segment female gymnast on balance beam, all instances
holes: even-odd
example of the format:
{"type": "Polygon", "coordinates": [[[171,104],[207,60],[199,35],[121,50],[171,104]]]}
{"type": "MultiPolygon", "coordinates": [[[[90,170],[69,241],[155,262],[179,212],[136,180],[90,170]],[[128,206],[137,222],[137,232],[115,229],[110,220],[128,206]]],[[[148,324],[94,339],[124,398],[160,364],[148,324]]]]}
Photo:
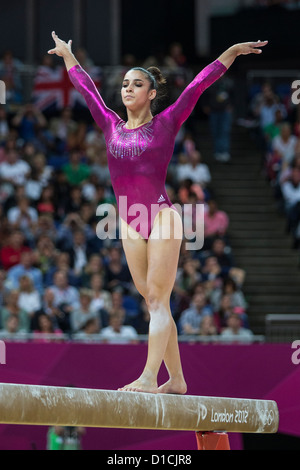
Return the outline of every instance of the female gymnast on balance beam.
{"type": "Polygon", "coordinates": [[[112,184],[117,201],[121,223],[121,238],[128,265],[136,288],[146,301],[150,315],[147,362],[140,376],[135,381],[118,389],[124,391],[139,391],[143,392],[185,394],[187,389],[182,368],[178,344],[177,331],[170,309],[170,296],[174,285],[183,233],[182,219],[168,198],[165,187],[165,181],[167,168],[173,153],[175,138],[181,126],[191,113],[201,94],[213,83],[224,74],[238,56],[263,52],[260,48],[266,45],[267,41],[250,42],[233,45],[200,72],[181,94],[177,101],[159,114],[153,115],[152,106],[159,93],[161,86],[165,81],[158,68],[153,67],[149,69],[133,68],[125,74],[121,91],[122,100],[127,110],[127,122],[123,121],[116,113],[107,107],[90,77],[81,67],[72,52],[72,41],[65,42],[52,32],[55,47],[47,52],[62,57],[72,82],[77,90],[82,94],[96,123],[102,130],[106,139],[108,162],[112,184]],[[141,222],[139,233],[129,216],[130,208],[135,204],[147,208],[146,215],[141,222]],[[165,384],[158,386],[157,377],[163,360],[170,378],[165,384]],[[126,196],[128,211],[124,209],[121,198],[126,196]],[[157,211],[151,213],[153,206],[157,211]]]}

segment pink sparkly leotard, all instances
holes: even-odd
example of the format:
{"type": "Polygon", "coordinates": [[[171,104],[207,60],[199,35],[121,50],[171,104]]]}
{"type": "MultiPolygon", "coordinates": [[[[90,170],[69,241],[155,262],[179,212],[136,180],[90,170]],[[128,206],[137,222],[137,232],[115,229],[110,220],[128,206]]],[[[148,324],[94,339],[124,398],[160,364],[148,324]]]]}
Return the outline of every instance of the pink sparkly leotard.
{"type": "Polygon", "coordinates": [[[96,123],[103,131],[107,147],[108,164],[113,188],[116,198],[120,217],[142,235],[145,239],[149,238],[155,216],[163,207],[174,207],[168,197],[165,186],[167,170],[174,148],[175,138],[181,126],[191,113],[201,94],[213,83],[225,73],[227,69],[219,60],[215,60],[201,71],[185,89],[174,103],[159,114],[155,115],[150,122],[134,129],[127,129],[123,120],[112,110],[107,107],[89,75],[78,65],[73,66],[69,71],[69,77],[75,87],[83,96],[96,123]]]}

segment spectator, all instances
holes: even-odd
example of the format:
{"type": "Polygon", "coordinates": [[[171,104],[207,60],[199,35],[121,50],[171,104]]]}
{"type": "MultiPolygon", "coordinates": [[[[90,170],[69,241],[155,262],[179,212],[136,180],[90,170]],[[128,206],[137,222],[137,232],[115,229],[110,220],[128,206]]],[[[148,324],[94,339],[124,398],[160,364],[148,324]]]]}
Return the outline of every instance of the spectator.
{"type": "Polygon", "coordinates": [[[93,295],[92,291],[88,289],[84,288],[79,290],[79,295],[80,303],[79,308],[72,310],[70,319],[71,323],[71,328],[73,333],[77,333],[85,327],[88,320],[92,319],[97,321],[98,327],[99,332],[101,327],[99,315],[97,311],[91,308],[91,303],[93,295]]]}
{"type": "MultiPolygon", "coordinates": [[[[94,273],[91,277],[90,287],[93,293],[93,297],[91,303],[91,309],[98,312],[104,311],[109,312],[112,308],[112,294],[108,291],[103,288],[104,284],[103,275],[99,273],[94,273]]],[[[102,326],[107,325],[102,321],[102,326]]]]}
{"type": "Polygon", "coordinates": [[[43,291],[42,302],[42,307],[39,311],[35,312],[31,322],[31,331],[38,330],[39,326],[39,320],[38,320],[40,315],[45,314],[50,317],[51,321],[56,329],[58,325],[60,315],[60,311],[55,304],[55,298],[54,293],[49,289],[51,288],[47,288],[43,291]]]}
{"type": "Polygon", "coordinates": [[[240,307],[246,310],[247,304],[243,292],[239,289],[235,281],[229,277],[224,279],[223,286],[218,288],[214,289],[210,297],[210,300],[213,307],[214,311],[219,311],[220,307],[221,300],[224,295],[228,295],[230,298],[230,302],[232,307],[240,307]]]}
{"type": "Polygon", "coordinates": [[[204,189],[211,181],[211,176],[209,168],[206,164],[201,162],[201,154],[198,150],[193,150],[186,158],[186,163],[177,166],[177,180],[180,184],[180,182],[186,179],[191,179],[194,183],[198,183],[204,189]]]}
{"type": "Polygon", "coordinates": [[[24,275],[19,278],[19,290],[18,305],[20,309],[26,312],[30,320],[32,319],[35,313],[40,310],[42,306],[40,293],[35,289],[31,277],[24,275]]]}
{"type": "Polygon", "coordinates": [[[204,316],[201,322],[200,327],[199,335],[202,336],[214,336],[218,334],[217,329],[215,322],[214,317],[210,316],[204,316]]]}
{"type": "Polygon", "coordinates": [[[30,142],[37,146],[37,147],[41,146],[40,138],[40,131],[47,126],[47,120],[39,109],[35,107],[33,103],[28,103],[22,106],[12,120],[12,125],[17,128],[20,137],[24,143],[30,142]]]}
{"type": "Polygon", "coordinates": [[[284,202],[284,206],[287,219],[288,229],[292,234],[294,238],[295,249],[298,244],[298,240],[300,237],[300,233],[298,237],[298,225],[300,221],[300,170],[296,167],[291,169],[291,174],[288,180],[284,181],[281,185],[281,190],[284,202]]]}
{"type": "Polygon", "coordinates": [[[7,320],[9,316],[13,315],[18,318],[18,332],[29,332],[30,323],[29,318],[26,311],[20,308],[18,303],[19,299],[19,291],[14,289],[15,290],[10,290],[6,296],[4,304],[0,312],[1,324],[6,325],[7,320]]]}
{"type": "Polygon", "coordinates": [[[79,293],[77,289],[69,284],[68,280],[67,273],[59,269],[54,275],[54,284],[48,288],[52,291],[54,295],[54,299],[53,304],[59,311],[57,318],[58,322],[58,326],[65,332],[69,332],[71,327],[70,322],[70,316],[72,312],[80,307],[79,297],[79,293]]]}
{"type": "Polygon", "coordinates": [[[81,186],[77,185],[71,185],[70,192],[70,196],[68,201],[66,205],[66,211],[69,213],[79,213],[80,210],[83,203],[87,202],[86,201],[83,195],[83,192],[81,186]]]}
{"type": "Polygon", "coordinates": [[[14,336],[18,336],[18,333],[20,333],[19,318],[14,314],[9,314],[6,319],[6,321],[2,329],[0,329],[0,338],[6,339],[14,336]]]}
{"type": "Polygon", "coordinates": [[[208,207],[204,215],[204,228],[205,244],[205,248],[210,248],[213,241],[214,237],[223,237],[227,234],[229,223],[229,219],[227,214],[223,211],[218,209],[217,201],[211,199],[207,202],[208,207]]]}
{"type": "Polygon", "coordinates": [[[45,286],[49,286],[53,284],[53,280],[56,272],[61,271],[67,274],[68,282],[71,286],[77,287],[80,286],[81,282],[80,276],[77,276],[75,272],[72,268],[70,262],[70,256],[68,252],[58,252],[55,258],[54,263],[51,267],[46,273],[44,277],[44,282],[45,286]]]}
{"type": "Polygon", "coordinates": [[[269,82],[265,82],[261,87],[261,90],[257,93],[254,96],[251,101],[250,106],[250,110],[252,115],[255,119],[259,119],[261,112],[262,107],[265,103],[266,99],[271,98],[275,100],[277,98],[274,93],[272,86],[269,82]]]}
{"type": "Polygon", "coordinates": [[[63,154],[67,151],[68,147],[69,141],[74,133],[78,130],[78,125],[73,118],[73,113],[71,107],[65,107],[61,112],[60,117],[55,117],[50,120],[49,129],[55,141],[55,150],[59,155],[63,154]]]}
{"type": "Polygon", "coordinates": [[[52,450],[56,451],[63,450],[81,450],[82,446],[81,439],[85,432],[85,428],[81,427],[67,427],[55,426],[49,428],[47,435],[47,450],[52,450]]]}
{"type": "Polygon", "coordinates": [[[101,147],[97,152],[95,156],[93,157],[94,161],[91,162],[91,173],[96,175],[97,181],[99,185],[107,186],[105,187],[110,186],[111,182],[109,170],[108,168],[107,157],[106,147],[101,147]]]}
{"type": "Polygon", "coordinates": [[[36,209],[30,205],[30,201],[27,197],[23,197],[23,198],[19,200],[16,206],[9,209],[7,214],[7,218],[9,223],[14,230],[18,228],[24,232],[29,240],[32,240],[34,236],[34,232],[38,221],[38,213],[36,209]]]}
{"type": "Polygon", "coordinates": [[[26,191],[25,189],[26,185],[19,185],[15,186],[14,191],[5,201],[3,205],[3,209],[5,214],[7,215],[8,211],[13,207],[17,206],[20,201],[25,197],[26,197],[26,191]]]}
{"type": "Polygon", "coordinates": [[[61,169],[56,169],[53,174],[51,182],[56,185],[55,186],[54,203],[56,210],[55,214],[55,218],[59,224],[64,220],[67,215],[67,206],[69,202],[70,196],[70,190],[71,186],[67,181],[66,177],[64,173],[61,169]]]}
{"type": "Polygon", "coordinates": [[[20,158],[16,149],[12,148],[7,151],[6,156],[6,160],[0,164],[0,176],[2,180],[2,184],[5,183],[10,186],[11,195],[13,191],[13,188],[17,185],[23,185],[26,183],[26,179],[30,173],[31,169],[28,163],[20,158]]]}
{"type": "Polygon", "coordinates": [[[81,276],[86,265],[88,261],[88,258],[90,254],[89,244],[88,244],[86,239],[86,235],[83,229],[78,229],[73,232],[73,240],[72,247],[68,251],[70,258],[70,265],[74,272],[76,276],[81,276]]]}
{"type": "Polygon", "coordinates": [[[278,103],[278,99],[272,92],[266,95],[265,95],[259,111],[259,120],[261,131],[264,132],[266,128],[270,125],[275,123],[276,118],[276,113],[278,109],[281,111],[284,118],[286,117],[286,113],[283,106],[278,103]]]}
{"type": "Polygon", "coordinates": [[[179,328],[180,334],[184,334],[188,335],[195,334],[193,335],[199,334],[202,320],[206,315],[212,316],[212,311],[211,307],[207,304],[207,300],[205,294],[201,293],[196,293],[192,298],[191,307],[183,311],[180,317],[179,322],[179,328]]]}
{"type": "Polygon", "coordinates": [[[216,258],[218,263],[222,268],[228,270],[228,272],[232,266],[233,268],[233,259],[230,247],[226,245],[226,244],[225,240],[221,237],[216,237],[212,242],[210,254],[216,258]]]}
{"type": "Polygon", "coordinates": [[[41,197],[42,187],[40,183],[37,179],[37,177],[35,173],[31,170],[31,171],[26,182],[24,186],[25,196],[29,199],[31,203],[35,204],[37,200],[41,197]]]}
{"type": "Polygon", "coordinates": [[[57,248],[63,251],[68,251],[72,248],[74,232],[78,230],[84,230],[88,236],[89,226],[83,222],[79,214],[74,212],[70,212],[72,213],[68,213],[62,224],[59,226],[57,234],[57,240],[56,244],[57,248]]]}
{"type": "Polygon", "coordinates": [[[124,320],[125,316],[124,313],[118,312],[110,315],[109,320],[109,326],[102,329],[101,334],[101,339],[105,342],[112,344],[117,344],[136,343],[138,340],[138,336],[137,332],[133,327],[128,325],[126,327],[124,324],[124,320]]]}
{"type": "MultiPolygon", "coordinates": [[[[52,269],[55,264],[57,253],[52,237],[42,233],[36,240],[35,245],[34,254],[34,258],[36,266],[41,270],[43,277],[43,283],[45,287],[45,282],[46,274],[52,269]]],[[[50,236],[52,231],[49,230],[50,236]]]]}
{"type": "Polygon", "coordinates": [[[88,318],[82,326],[80,331],[74,334],[73,334],[72,338],[78,339],[82,341],[83,340],[89,340],[91,337],[91,335],[97,335],[99,334],[101,330],[99,322],[99,318],[88,318]]]}
{"type": "Polygon", "coordinates": [[[43,289],[43,279],[42,272],[37,268],[33,266],[34,260],[34,256],[32,252],[27,251],[22,253],[20,259],[20,263],[10,268],[7,273],[7,284],[9,288],[16,289],[19,287],[19,281],[21,276],[25,275],[29,277],[32,281],[35,289],[42,295],[43,289]]]}
{"type": "Polygon", "coordinates": [[[264,138],[266,142],[267,149],[269,150],[271,149],[271,145],[274,138],[280,135],[281,127],[281,126],[283,122],[283,117],[281,109],[277,109],[275,112],[275,121],[270,123],[269,125],[265,126],[264,131],[264,138]]]}
{"type": "Polygon", "coordinates": [[[34,331],[35,335],[35,337],[34,341],[37,342],[47,342],[52,341],[56,339],[62,339],[63,332],[58,328],[55,328],[55,327],[51,318],[47,314],[41,313],[38,317],[38,326],[37,330],[34,331]]]}
{"type": "Polygon", "coordinates": [[[122,289],[118,288],[113,291],[111,295],[112,303],[111,311],[124,311],[125,315],[124,324],[134,326],[132,327],[136,328],[138,321],[138,316],[140,312],[139,306],[138,302],[133,295],[123,295],[122,289]]]}
{"type": "Polygon", "coordinates": [[[232,339],[234,342],[236,339],[251,340],[253,336],[253,335],[252,331],[250,329],[242,327],[242,319],[240,314],[233,311],[230,315],[227,320],[227,326],[221,333],[221,337],[224,338],[232,339]]]}
{"type": "Polygon", "coordinates": [[[41,185],[43,187],[47,187],[50,182],[53,175],[53,167],[47,164],[47,160],[46,155],[40,152],[34,154],[30,162],[29,163],[32,169],[32,170],[35,175],[37,180],[41,185]]]}
{"type": "MultiPolygon", "coordinates": [[[[97,164],[99,157],[103,149],[106,157],[106,145],[104,135],[102,129],[99,128],[94,121],[88,129],[86,133],[85,140],[86,154],[91,164],[93,163],[97,164]]],[[[107,163],[107,156],[106,161],[107,163]]]]}
{"type": "Polygon", "coordinates": [[[55,190],[54,185],[50,184],[48,184],[48,185],[41,189],[41,192],[39,197],[36,203],[36,207],[39,214],[41,215],[46,214],[50,216],[53,216],[55,212],[56,208],[55,203],[55,190]]]}
{"type": "Polygon", "coordinates": [[[117,289],[111,293],[111,306],[108,312],[110,316],[116,313],[118,313],[123,316],[124,316],[124,323],[126,319],[126,310],[123,304],[123,294],[121,290],[117,289]]]}
{"type": "Polygon", "coordinates": [[[281,125],[280,134],[273,139],[272,144],[272,148],[274,153],[276,153],[279,159],[280,165],[283,170],[291,163],[295,155],[296,151],[297,142],[298,140],[295,135],[292,135],[290,123],[285,123],[281,125]]]}
{"type": "Polygon", "coordinates": [[[36,249],[38,249],[38,244],[41,248],[41,245],[45,245],[49,247],[52,253],[55,246],[57,235],[57,230],[55,226],[53,216],[50,214],[40,214],[34,232],[34,244],[36,249]]]}
{"type": "Polygon", "coordinates": [[[63,166],[63,171],[69,184],[73,186],[81,185],[88,180],[90,175],[91,171],[90,167],[86,164],[81,162],[81,153],[77,150],[73,150],[70,154],[70,162],[63,166]]]}
{"type": "Polygon", "coordinates": [[[221,332],[227,325],[227,320],[233,311],[233,309],[231,297],[229,294],[223,294],[221,298],[219,303],[219,307],[218,310],[215,310],[214,313],[215,322],[217,326],[218,330],[218,332],[221,332]]]}
{"type": "Polygon", "coordinates": [[[112,246],[109,250],[108,258],[108,262],[105,267],[106,275],[106,286],[107,290],[112,291],[118,287],[123,288],[124,292],[128,292],[132,283],[131,275],[127,264],[123,262],[122,257],[122,252],[120,248],[116,246],[112,246]]]}
{"type": "Polygon", "coordinates": [[[202,280],[203,282],[210,281],[208,282],[214,281],[214,287],[217,287],[221,285],[224,278],[227,274],[227,270],[225,267],[225,271],[220,265],[216,257],[211,255],[205,258],[201,271],[202,276],[202,280]]]}
{"type": "Polygon", "coordinates": [[[213,141],[213,150],[215,159],[224,162],[228,162],[231,157],[231,139],[232,117],[232,96],[233,82],[227,77],[223,77],[210,87],[208,91],[207,98],[209,98],[207,105],[204,107],[204,111],[209,115],[210,128],[213,141]]]}
{"type": "MultiPolygon", "coordinates": [[[[300,172],[300,144],[299,146],[300,141],[298,141],[297,147],[296,154],[291,163],[280,173],[280,177],[278,180],[277,184],[278,186],[282,185],[285,181],[289,181],[293,172],[294,168],[296,171],[300,172]]],[[[280,195],[282,196],[281,192],[280,195]]]]}
{"type": "Polygon", "coordinates": [[[30,252],[31,250],[25,243],[25,238],[23,233],[19,230],[13,230],[10,235],[7,244],[1,248],[0,253],[0,261],[2,266],[6,271],[16,265],[20,263],[22,253],[26,252],[30,252]]]}
{"type": "Polygon", "coordinates": [[[201,274],[199,271],[200,266],[198,261],[196,259],[188,258],[183,263],[182,267],[178,268],[176,279],[175,288],[178,293],[183,294],[187,291],[191,291],[194,287],[201,279],[201,274]]]}
{"type": "Polygon", "coordinates": [[[82,286],[85,287],[91,288],[91,281],[94,274],[102,275],[103,271],[104,273],[103,262],[102,257],[98,254],[97,253],[93,253],[89,258],[87,263],[84,269],[83,270],[81,278],[82,282],[82,286]]]}

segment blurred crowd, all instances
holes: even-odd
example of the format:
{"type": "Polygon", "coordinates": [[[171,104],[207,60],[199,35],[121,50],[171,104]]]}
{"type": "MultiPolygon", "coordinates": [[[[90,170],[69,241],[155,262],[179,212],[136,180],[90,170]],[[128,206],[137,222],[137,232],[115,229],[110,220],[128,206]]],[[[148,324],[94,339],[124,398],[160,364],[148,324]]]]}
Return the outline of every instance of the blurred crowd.
{"type": "MultiPolygon", "coordinates": [[[[99,341],[116,342],[135,342],[148,333],[149,317],[145,302],[134,286],[119,238],[100,240],[95,229],[101,217],[97,215],[97,206],[107,203],[116,205],[107,164],[106,147],[102,132],[92,121],[83,103],[54,107],[48,95],[43,94],[43,107],[38,97],[37,87],[33,92],[34,99],[24,103],[20,81],[20,62],[8,51],[0,62],[0,79],[6,83],[7,103],[0,106],[0,334],[2,338],[12,338],[19,333],[32,334],[36,341],[47,341],[49,337],[59,340],[64,337],[86,340],[98,335],[99,341]]],[[[201,250],[187,250],[187,240],[183,239],[176,280],[171,299],[171,310],[181,336],[241,336],[251,339],[247,313],[247,303],[242,288],[246,272],[235,264],[228,233],[230,220],[213,195],[210,167],[204,162],[194,136],[188,127],[183,127],[179,132],[167,177],[167,190],[172,202],[190,207],[188,217],[194,218],[196,204],[203,203],[205,210],[205,241],[201,250]]],[[[187,76],[187,64],[179,44],[175,44],[171,57],[164,59],[164,67],[173,71],[170,91],[173,98],[187,85],[182,78],[187,76]]],[[[48,82],[43,91],[51,89],[50,84],[63,73],[62,64],[54,65],[46,57],[36,73],[39,87],[44,76],[48,82]]],[[[118,74],[110,83],[111,89],[100,89],[105,96],[112,96],[121,78],[118,74]]],[[[94,65],[84,56],[81,62],[88,72],[94,65]]]]}
{"type": "Polygon", "coordinates": [[[292,248],[300,249],[300,108],[297,89],[292,89],[292,82],[287,87],[282,84],[275,85],[266,81],[251,100],[250,109],[255,124],[254,128],[263,156],[263,171],[273,190],[275,200],[279,211],[286,217],[286,232],[292,237],[292,248]]]}

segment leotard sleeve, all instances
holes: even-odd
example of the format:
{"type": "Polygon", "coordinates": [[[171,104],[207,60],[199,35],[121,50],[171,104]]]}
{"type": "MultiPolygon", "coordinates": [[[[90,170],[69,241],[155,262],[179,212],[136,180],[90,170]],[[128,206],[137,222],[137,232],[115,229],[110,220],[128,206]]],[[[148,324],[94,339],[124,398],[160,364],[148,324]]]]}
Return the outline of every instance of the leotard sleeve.
{"type": "Polygon", "coordinates": [[[103,100],[92,79],[80,65],[76,65],[68,70],[69,77],[75,88],[82,94],[93,117],[98,126],[105,132],[106,128],[110,124],[112,120],[120,120],[120,118],[114,111],[107,107],[103,100]]]}
{"type": "Polygon", "coordinates": [[[218,60],[216,60],[203,69],[184,90],[176,101],[161,113],[167,120],[171,131],[177,133],[182,125],[190,115],[202,93],[225,73],[228,69],[218,60]]]}

